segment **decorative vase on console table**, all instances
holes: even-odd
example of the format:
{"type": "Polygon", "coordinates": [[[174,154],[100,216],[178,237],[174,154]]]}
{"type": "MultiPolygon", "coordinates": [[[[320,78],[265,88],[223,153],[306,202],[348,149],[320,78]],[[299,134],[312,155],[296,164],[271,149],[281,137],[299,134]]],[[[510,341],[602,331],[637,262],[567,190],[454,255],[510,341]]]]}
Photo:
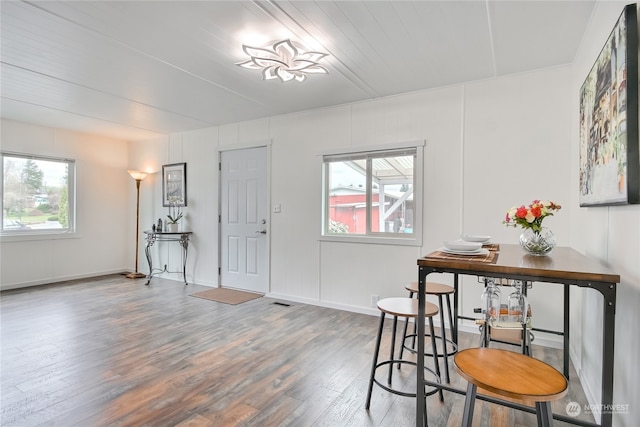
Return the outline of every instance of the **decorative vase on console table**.
{"type": "Polygon", "coordinates": [[[561,206],[550,201],[545,201],[535,200],[528,206],[512,207],[507,213],[503,223],[508,226],[521,226],[524,230],[519,239],[521,247],[529,254],[536,256],[544,256],[550,253],[556,245],[556,238],[550,229],[542,226],[543,219],[548,216],[552,216],[554,211],[561,209],[561,206]]]}
{"type": "Polygon", "coordinates": [[[166,228],[167,226],[167,232],[178,232],[178,223],[167,223],[166,228]]]}

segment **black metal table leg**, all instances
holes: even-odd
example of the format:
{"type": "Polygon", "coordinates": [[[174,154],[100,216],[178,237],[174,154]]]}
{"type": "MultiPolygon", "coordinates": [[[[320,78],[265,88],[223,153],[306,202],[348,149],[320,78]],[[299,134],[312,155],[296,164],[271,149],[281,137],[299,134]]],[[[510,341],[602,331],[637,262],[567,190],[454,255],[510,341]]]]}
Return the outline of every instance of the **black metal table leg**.
{"type": "MultiPolygon", "coordinates": [[[[603,362],[602,371],[602,403],[605,408],[613,404],[614,361],[615,334],[616,287],[612,284],[604,283],[598,288],[604,296],[602,342],[603,342],[602,351],[602,358],[603,362]]],[[[601,421],[602,427],[610,427],[612,424],[612,411],[603,411],[601,421]]]]}
{"type": "Polygon", "coordinates": [[[569,354],[570,332],[570,321],[569,317],[570,313],[570,299],[569,297],[570,289],[568,284],[564,284],[564,302],[563,337],[563,373],[566,379],[569,380],[569,354]]]}
{"type": "Polygon", "coordinates": [[[417,382],[416,386],[417,390],[416,395],[416,426],[426,426],[427,420],[426,405],[424,404],[425,398],[425,390],[424,383],[425,377],[424,373],[425,335],[425,306],[426,298],[425,294],[426,288],[426,279],[427,271],[421,267],[419,268],[418,293],[418,314],[416,319],[417,325],[417,382]]]}

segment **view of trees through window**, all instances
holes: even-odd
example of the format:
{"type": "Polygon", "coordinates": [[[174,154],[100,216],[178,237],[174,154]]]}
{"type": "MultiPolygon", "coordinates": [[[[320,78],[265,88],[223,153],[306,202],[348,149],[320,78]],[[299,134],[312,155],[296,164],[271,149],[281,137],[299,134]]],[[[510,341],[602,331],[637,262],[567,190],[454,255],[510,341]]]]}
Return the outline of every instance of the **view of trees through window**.
{"type": "Polygon", "coordinates": [[[73,229],[69,194],[70,172],[73,173],[72,162],[67,160],[59,160],[43,159],[13,155],[3,154],[3,170],[2,201],[3,231],[22,231],[44,229],[73,229]]]}

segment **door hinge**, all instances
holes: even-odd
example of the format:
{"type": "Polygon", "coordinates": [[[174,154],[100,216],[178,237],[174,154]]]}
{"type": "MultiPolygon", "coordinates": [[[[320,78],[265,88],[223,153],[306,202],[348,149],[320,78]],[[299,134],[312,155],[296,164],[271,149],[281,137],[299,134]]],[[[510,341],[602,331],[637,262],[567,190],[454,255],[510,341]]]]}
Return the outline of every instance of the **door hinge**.
{"type": "Polygon", "coordinates": [[[221,267],[218,267],[218,275],[221,275],[221,267]]]}
{"type": "Polygon", "coordinates": [[[221,171],[221,162],[219,162],[219,171],[221,171]]]}
{"type": "Polygon", "coordinates": [[[218,215],[218,223],[221,223],[222,221],[222,215],[218,215]]]}

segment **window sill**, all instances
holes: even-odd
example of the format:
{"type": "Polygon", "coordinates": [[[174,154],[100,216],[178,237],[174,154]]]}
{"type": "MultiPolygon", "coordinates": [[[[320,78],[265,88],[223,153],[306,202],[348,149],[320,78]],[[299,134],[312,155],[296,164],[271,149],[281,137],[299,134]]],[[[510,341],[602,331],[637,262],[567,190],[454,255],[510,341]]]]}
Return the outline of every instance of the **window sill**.
{"type": "Polygon", "coordinates": [[[422,246],[422,242],[417,238],[407,238],[385,237],[363,236],[320,236],[319,241],[346,243],[375,244],[401,246],[422,246]]]}

